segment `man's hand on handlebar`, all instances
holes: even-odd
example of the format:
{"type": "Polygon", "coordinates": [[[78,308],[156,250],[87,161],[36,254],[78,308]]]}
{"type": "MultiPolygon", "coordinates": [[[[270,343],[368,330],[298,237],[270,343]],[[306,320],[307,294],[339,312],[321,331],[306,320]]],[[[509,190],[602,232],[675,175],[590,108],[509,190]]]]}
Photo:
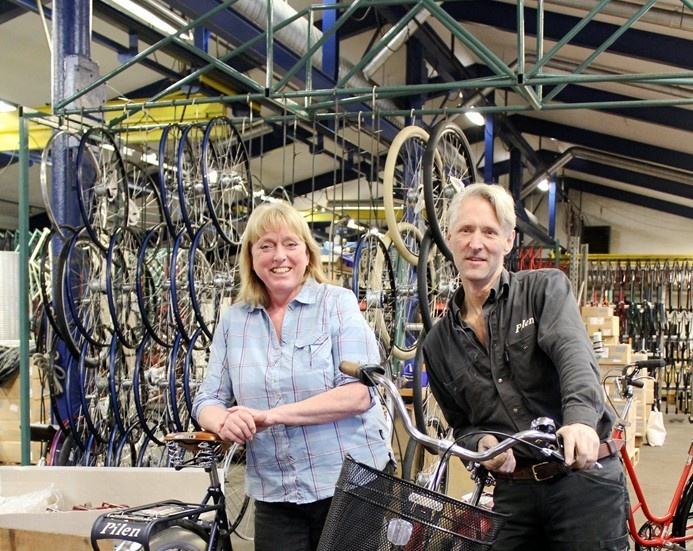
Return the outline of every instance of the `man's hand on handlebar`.
{"type": "MultiPolygon", "coordinates": [[[[511,473],[515,470],[516,464],[512,448],[501,453],[494,458],[481,463],[488,471],[503,473],[511,473]]],[[[496,446],[499,442],[495,436],[491,435],[485,435],[478,441],[477,450],[480,452],[484,452],[496,446]]]]}
{"type": "Polygon", "coordinates": [[[565,460],[565,464],[573,469],[578,470],[589,469],[595,466],[598,458],[598,454],[600,443],[599,437],[594,429],[590,426],[579,423],[574,423],[560,428],[556,433],[562,438],[565,460]]]}

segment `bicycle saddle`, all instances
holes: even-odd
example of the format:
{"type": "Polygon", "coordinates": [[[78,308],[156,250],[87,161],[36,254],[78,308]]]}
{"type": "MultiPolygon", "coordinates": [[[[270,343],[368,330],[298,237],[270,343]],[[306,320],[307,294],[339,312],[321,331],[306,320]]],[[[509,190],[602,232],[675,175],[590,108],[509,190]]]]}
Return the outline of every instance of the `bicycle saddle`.
{"type": "Polygon", "coordinates": [[[178,432],[170,433],[165,435],[165,440],[169,442],[174,442],[192,451],[197,451],[202,443],[214,444],[219,443],[225,448],[230,447],[231,443],[223,441],[216,433],[205,431],[192,431],[190,432],[178,432]]]}

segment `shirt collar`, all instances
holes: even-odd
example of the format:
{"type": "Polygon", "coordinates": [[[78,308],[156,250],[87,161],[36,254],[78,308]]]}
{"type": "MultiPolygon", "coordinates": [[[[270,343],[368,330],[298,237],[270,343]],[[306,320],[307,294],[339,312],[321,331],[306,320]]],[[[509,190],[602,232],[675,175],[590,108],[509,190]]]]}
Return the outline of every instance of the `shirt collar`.
{"type": "MultiPolygon", "coordinates": [[[[299,293],[291,302],[290,304],[296,301],[305,304],[312,304],[317,301],[317,297],[319,285],[317,281],[309,276],[303,284],[299,293]]],[[[255,307],[246,304],[245,307],[250,311],[257,309],[265,309],[263,306],[259,305],[255,307]]]]}
{"type": "MultiPolygon", "coordinates": [[[[509,290],[509,273],[505,268],[503,270],[492,288],[484,304],[484,308],[485,308],[501,299],[507,298],[509,290]]],[[[464,289],[461,285],[452,297],[452,313],[455,320],[460,320],[460,305],[463,304],[465,295],[464,289]]]]}

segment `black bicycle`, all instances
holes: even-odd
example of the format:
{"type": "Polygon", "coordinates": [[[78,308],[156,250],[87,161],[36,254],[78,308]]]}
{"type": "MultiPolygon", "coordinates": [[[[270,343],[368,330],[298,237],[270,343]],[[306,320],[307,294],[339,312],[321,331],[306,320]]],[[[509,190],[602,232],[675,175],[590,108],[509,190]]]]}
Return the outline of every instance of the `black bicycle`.
{"type": "Polygon", "coordinates": [[[101,540],[114,540],[113,551],[232,551],[231,533],[246,511],[244,509],[231,524],[227,515],[226,498],[222,490],[218,468],[231,444],[220,440],[216,434],[204,431],[171,433],[166,436],[168,452],[175,468],[180,469],[191,466],[203,468],[209,475],[210,482],[205,495],[200,503],[187,503],[176,500],[168,500],[104,513],[97,518],[91,530],[91,543],[95,551],[102,549],[97,543],[101,540]]]}

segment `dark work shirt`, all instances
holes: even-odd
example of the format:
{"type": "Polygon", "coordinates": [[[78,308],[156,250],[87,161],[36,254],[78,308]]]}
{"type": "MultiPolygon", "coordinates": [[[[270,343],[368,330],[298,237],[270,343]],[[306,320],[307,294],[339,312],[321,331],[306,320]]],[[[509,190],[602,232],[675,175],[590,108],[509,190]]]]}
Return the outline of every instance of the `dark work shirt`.
{"type": "MultiPolygon", "coordinates": [[[[530,428],[531,421],[539,417],[552,417],[559,429],[563,424],[581,423],[595,428],[602,441],[608,438],[615,416],[612,409],[605,403],[604,392],[600,385],[597,361],[578,309],[568,278],[558,269],[542,269],[513,273],[504,270],[483,307],[488,343],[487,349],[477,338],[474,332],[460,317],[460,306],[464,301],[464,290],[461,286],[452,298],[447,314],[432,329],[426,338],[423,351],[430,387],[455,435],[465,447],[476,450],[481,431],[497,431],[511,433],[530,428]]],[[[521,458],[533,455],[524,446],[515,447],[515,454],[521,458]]]]}

